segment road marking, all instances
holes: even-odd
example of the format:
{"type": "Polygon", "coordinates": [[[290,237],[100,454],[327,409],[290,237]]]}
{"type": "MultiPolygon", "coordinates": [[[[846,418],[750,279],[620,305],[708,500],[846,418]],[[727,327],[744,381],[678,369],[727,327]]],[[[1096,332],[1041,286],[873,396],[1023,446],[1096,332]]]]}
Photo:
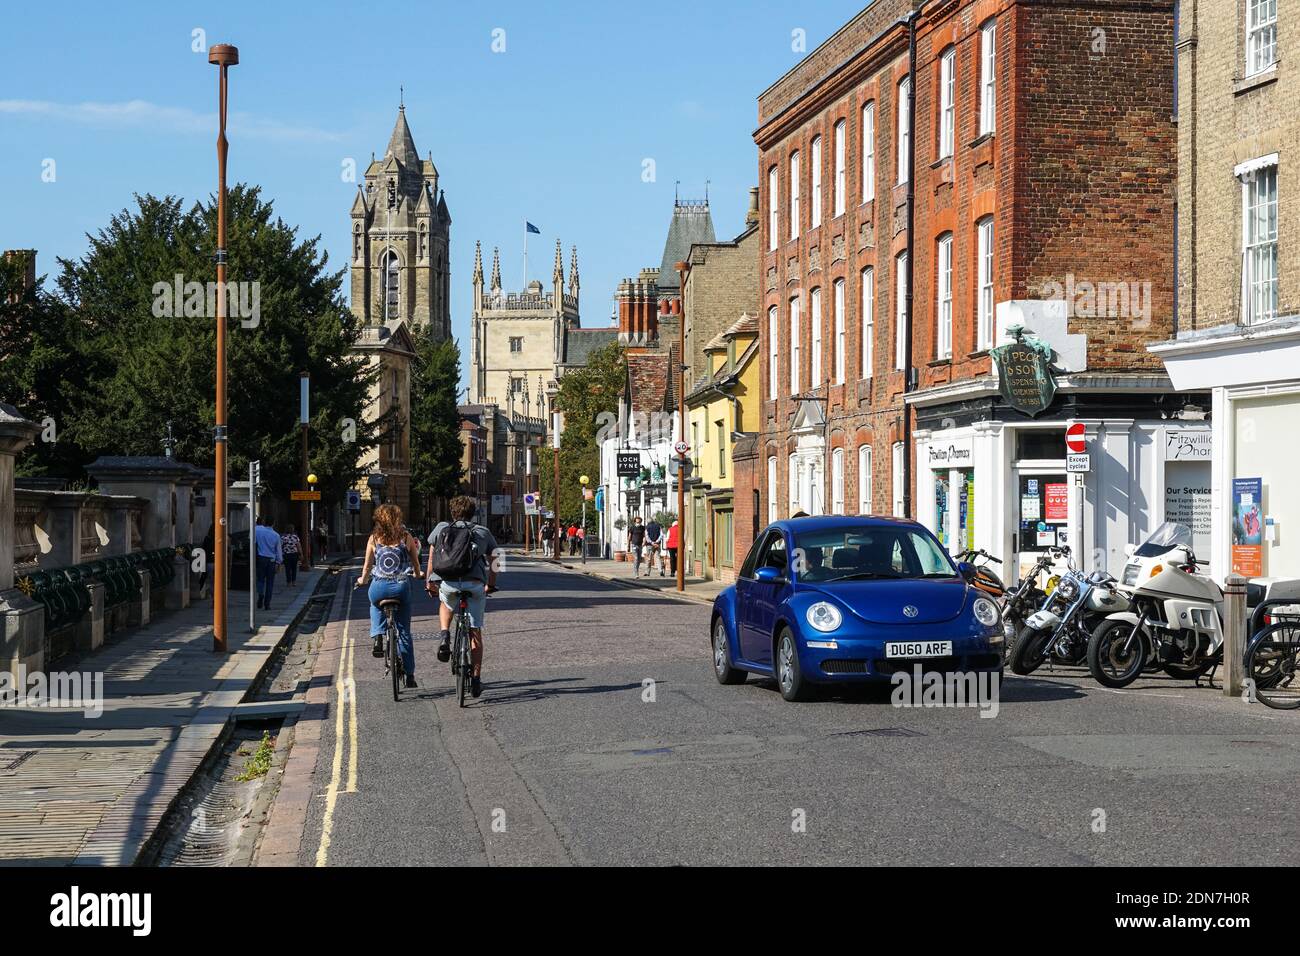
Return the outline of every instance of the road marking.
{"type": "MultiPolygon", "coordinates": [[[[356,587],[350,586],[345,604],[344,624],[335,684],[336,692],[335,748],[333,758],[330,784],[327,790],[321,837],[316,856],[315,866],[326,867],[331,838],[333,819],[341,783],[344,740],[345,712],[349,697],[355,697],[355,692],[349,693],[347,668],[348,656],[351,644],[349,635],[352,598],[356,587]]],[[[355,705],[353,701],[353,714],[349,728],[351,736],[352,760],[349,780],[350,792],[355,792],[356,729],[355,705]]]]}

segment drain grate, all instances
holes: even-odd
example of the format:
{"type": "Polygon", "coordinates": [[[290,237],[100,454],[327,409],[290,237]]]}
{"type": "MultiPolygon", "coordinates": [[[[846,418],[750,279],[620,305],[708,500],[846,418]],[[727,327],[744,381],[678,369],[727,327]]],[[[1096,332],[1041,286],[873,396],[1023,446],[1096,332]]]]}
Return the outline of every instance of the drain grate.
{"type": "Polygon", "coordinates": [[[10,772],[15,770],[38,752],[34,750],[15,752],[13,755],[0,756],[0,772],[10,772]]]}
{"type": "Polygon", "coordinates": [[[863,736],[880,737],[921,737],[926,736],[924,733],[906,728],[894,727],[890,728],[876,728],[837,733],[829,736],[834,737],[859,737],[863,736]]]}

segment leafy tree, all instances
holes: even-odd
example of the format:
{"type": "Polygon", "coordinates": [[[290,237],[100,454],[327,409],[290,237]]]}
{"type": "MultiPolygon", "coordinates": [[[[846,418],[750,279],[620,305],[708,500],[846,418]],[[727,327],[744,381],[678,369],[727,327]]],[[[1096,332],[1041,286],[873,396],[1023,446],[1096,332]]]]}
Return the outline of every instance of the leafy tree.
{"type": "MultiPolygon", "coordinates": [[[[599,447],[597,440],[601,413],[616,413],[619,396],[626,382],[626,365],[623,348],[616,342],[592,352],[586,366],[566,373],[560,380],[554,407],[565,416],[560,452],[560,492],[556,514],[558,519],[566,524],[580,522],[582,513],[582,489],[579,479],[585,473],[595,485],[599,477],[599,447]]],[[[553,468],[541,467],[540,484],[543,501],[548,504],[555,502],[553,468]]],[[[598,523],[594,507],[587,507],[587,532],[593,533],[598,523]]]]}
{"type": "Polygon", "coordinates": [[[459,416],[457,410],[460,375],[460,348],[454,340],[438,342],[425,332],[416,332],[416,356],[412,366],[411,393],[411,423],[412,493],[422,502],[424,516],[432,514],[434,500],[448,498],[458,493],[463,474],[459,416]]]}
{"type": "MultiPolygon", "coordinates": [[[[68,432],[89,460],[100,454],[159,454],[167,422],[172,421],[178,459],[213,466],[212,428],[215,420],[215,322],[209,297],[194,299],[183,284],[215,282],[216,198],[183,211],[179,198],[137,196],[137,209],[119,212],[90,242],[90,251],[78,261],[61,260],[60,288],[67,305],[76,312],[81,379],[70,400],[68,432]],[[183,288],[180,301],[174,292],[178,276],[183,288]]],[[[342,302],[342,271],[327,272],[328,255],[319,249],[319,237],[299,242],[296,229],[274,216],[271,204],[260,199],[260,189],[240,184],[228,191],[228,283],[244,283],[242,302],[256,314],[227,318],[228,462],[232,480],[245,474],[250,459],[261,459],[264,483],[280,494],[300,484],[299,372],[310,373],[312,401],[310,468],[321,476],[325,497],[338,496],[359,477],[358,457],[385,437],[392,423],[387,415],[367,424],[364,414],[376,372],[351,348],[359,339],[360,324],[342,302]]]]}
{"type": "Polygon", "coordinates": [[[72,341],[77,330],[62,302],[44,290],[44,276],[31,285],[26,284],[26,259],[21,256],[0,259],[0,401],[11,405],[43,428],[37,441],[17,459],[17,471],[24,475],[64,474],[74,470],[82,455],[66,434],[68,380],[77,377],[77,356],[72,341]]]}

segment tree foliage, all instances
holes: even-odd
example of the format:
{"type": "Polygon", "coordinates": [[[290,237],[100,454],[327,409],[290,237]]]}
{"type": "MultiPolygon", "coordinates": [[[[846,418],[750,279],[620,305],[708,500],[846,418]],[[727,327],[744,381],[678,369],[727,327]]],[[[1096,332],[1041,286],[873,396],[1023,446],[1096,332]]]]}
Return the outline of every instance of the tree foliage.
{"type": "MultiPolygon", "coordinates": [[[[593,486],[598,482],[600,462],[597,438],[601,413],[616,413],[619,396],[626,382],[626,365],[623,348],[616,342],[592,352],[587,366],[567,372],[560,380],[554,407],[565,416],[560,452],[560,492],[557,516],[565,525],[579,522],[582,514],[582,489],[579,479],[584,474],[590,478],[593,486]]],[[[541,467],[540,485],[543,501],[548,507],[555,501],[553,468],[541,467]]],[[[592,532],[598,523],[595,511],[589,504],[587,511],[587,531],[592,532]]]]}
{"type": "Polygon", "coordinates": [[[433,500],[457,495],[462,477],[462,451],[457,404],[460,376],[460,349],[455,340],[438,342],[425,332],[416,332],[416,356],[412,365],[411,402],[412,494],[422,498],[426,516],[431,510],[433,500]]]}
{"type": "MultiPolygon", "coordinates": [[[[202,314],[188,315],[174,296],[174,282],[215,282],[216,201],[211,197],[185,211],[179,198],[144,195],[89,240],[90,249],[79,261],[62,260],[58,284],[74,327],[65,342],[77,360],[76,382],[65,382],[62,437],[76,447],[82,465],[102,454],[159,454],[169,420],[177,443],[175,457],[208,468],[214,463],[212,431],[215,420],[215,322],[205,300],[202,314]]],[[[344,305],[341,290],[343,271],[327,272],[328,256],[319,247],[319,237],[299,242],[296,229],[278,219],[257,188],[240,184],[227,193],[228,283],[255,283],[258,316],[227,319],[227,394],[230,480],[242,478],[251,459],[261,459],[263,481],[280,494],[300,483],[299,372],[311,374],[310,468],[322,477],[322,490],[333,497],[357,480],[360,453],[383,439],[392,423],[385,416],[367,424],[365,412],[375,372],[351,348],[359,338],[359,322],[344,305]]]]}

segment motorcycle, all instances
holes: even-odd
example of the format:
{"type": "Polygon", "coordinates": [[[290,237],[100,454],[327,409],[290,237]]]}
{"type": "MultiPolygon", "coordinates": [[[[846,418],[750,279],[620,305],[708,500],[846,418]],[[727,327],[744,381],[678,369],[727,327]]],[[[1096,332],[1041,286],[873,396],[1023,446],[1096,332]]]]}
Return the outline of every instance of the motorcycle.
{"type": "Polygon", "coordinates": [[[1040,555],[1033,567],[1019,582],[1004,593],[1002,609],[1005,653],[1008,662],[1015,647],[1017,637],[1026,618],[1045,604],[1049,593],[1039,583],[1039,579],[1052,565],[1068,556],[1069,549],[1052,548],[1040,555]]]}
{"type": "Polygon", "coordinates": [[[1222,615],[1223,592],[1211,578],[1194,573],[1198,563],[1190,550],[1190,533],[1188,545],[1167,549],[1166,559],[1152,565],[1148,576],[1129,591],[1131,606],[1109,615],[1094,630],[1087,646],[1087,661],[1092,676],[1105,687],[1125,688],[1139,677],[1148,661],[1153,660],[1172,678],[1197,680],[1221,661],[1223,641],[1222,615]]]}
{"type": "Polygon", "coordinates": [[[967,549],[955,555],[954,560],[961,564],[970,564],[972,576],[971,583],[975,587],[986,592],[995,599],[1003,598],[1006,590],[1003,580],[989,565],[990,563],[1001,564],[1001,560],[982,549],[967,549]]]}
{"type": "Polygon", "coordinates": [[[1192,531],[1185,525],[1174,522],[1164,522],[1138,546],[1129,545],[1126,549],[1128,559],[1120,578],[1120,588],[1131,590],[1150,578],[1156,567],[1171,563],[1183,566],[1194,566],[1195,558],[1192,552],[1192,531]]]}
{"type": "Polygon", "coordinates": [[[1031,674],[1050,658],[1064,664],[1081,664],[1086,656],[1090,638],[1098,621],[1129,607],[1129,600],[1117,587],[1116,578],[1104,571],[1099,570],[1086,574],[1071,565],[1061,577],[1041,608],[1028,616],[1018,635],[1009,662],[1014,673],[1022,675],[1031,674]]]}

